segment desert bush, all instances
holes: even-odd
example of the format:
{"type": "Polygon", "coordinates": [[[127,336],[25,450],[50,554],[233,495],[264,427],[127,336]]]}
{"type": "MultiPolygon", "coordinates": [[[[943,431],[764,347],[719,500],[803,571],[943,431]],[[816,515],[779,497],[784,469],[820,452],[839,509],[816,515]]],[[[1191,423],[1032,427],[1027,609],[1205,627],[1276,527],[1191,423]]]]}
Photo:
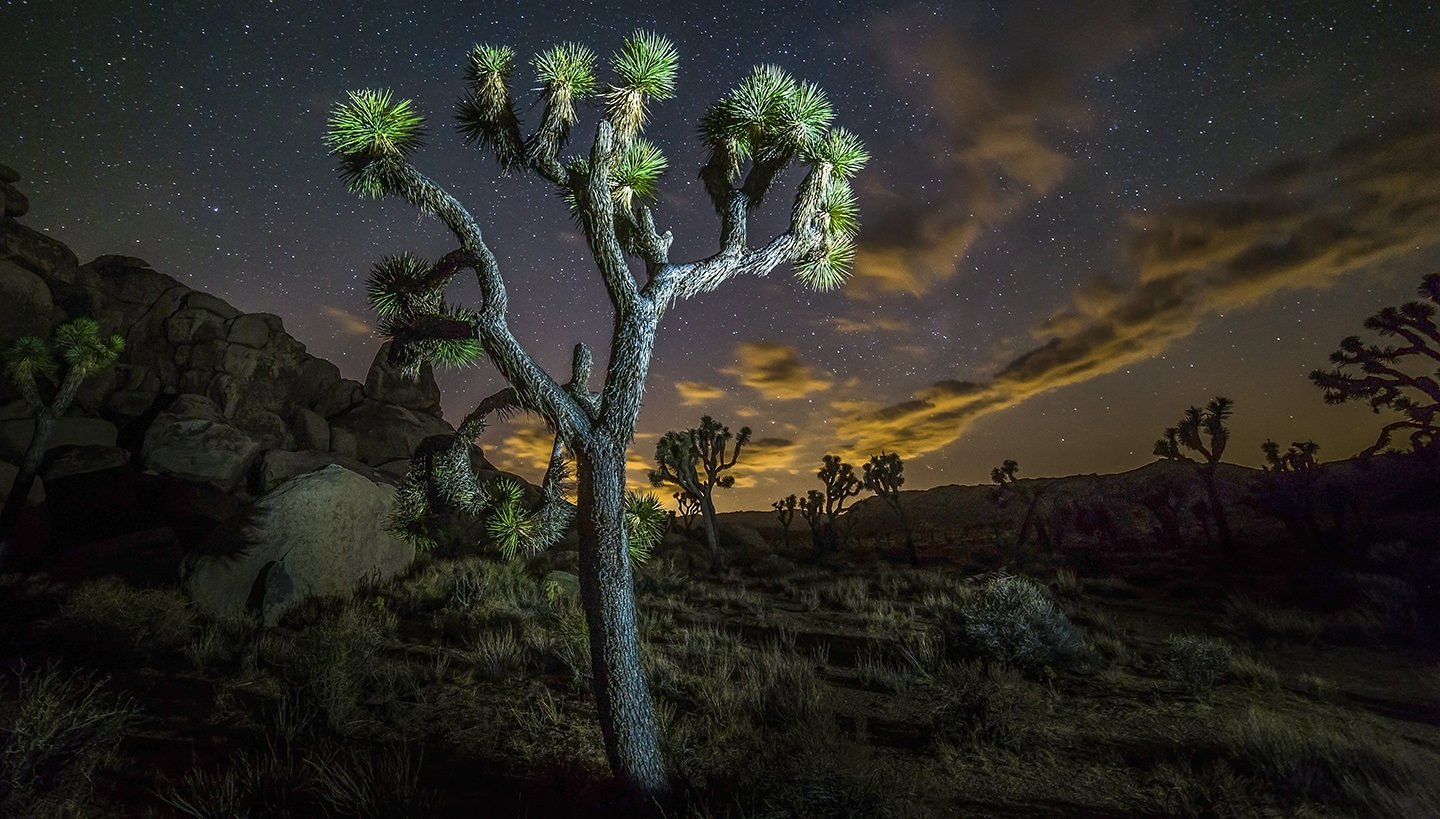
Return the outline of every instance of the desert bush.
{"type": "Polygon", "coordinates": [[[198,632],[184,647],[184,654],[193,667],[200,670],[207,670],[220,666],[235,663],[246,647],[253,644],[262,627],[259,613],[251,611],[244,611],[213,619],[203,619],[198,632]]]}
{"type": "Polygon", "coordinates": [[[0,686],[0,815],[39,818],[88,816],[96,772],[114,762],[117,747],[125,731],[140,715],[130,699],[105,692],[106,681],[78,672],[67,674],[53,668],[34,671],[21,668],[13,696],[7,686],[0,686]]]}
{"type": "Polygon", "coordinates": [[[1083,640],[1090,656],[1099,660],[1102,665],[1124,666],[1130,664],[1133,660],[1133,654],[1124,641],[1110,634],[1093,632],[1084,634],[1083,640]]]}
{"type": "Polygon", "coordinates": [[[310,604],[318,609],[318,617],[289,639],[280,638],[268,644],[269,661],[277,665],[299,693],[323,713],[330,728],[344,735],[367,720],[359,701],[376,692],[393,669],[383,653],[385,643],[393,634],[393,620],[364,601],[331,601],[310,604]]]}
{"type": "Polygon", "coordinates": [[[1016,576],[1003,576],[987,583],[976,597],[964,604],[947,629],[947,654],[968,650],[977,651],[989,658],[1031,669],[1077,659],[1084,653],[1079,632],[1059,608],[1032,581],[1016,576]]]}
{"type": "Polygon", "coordinates": [[[1161,670],[1167,678],[1179,684],[1188,691],[1198,692],[1210,689],[1224,672],[1229,670],[1233,657],[1233,650],[1225,643],[1200,636],[1184,635],[1167,638],[1161,657],[1161,670]]]}
{"type": "Polygon", "coordinates": [[[419,785],[420,755],[412,756],[408,747],[402,745],[373,750],[352,747],[310,757],[305,761],[313,772],[312,789],[331,814],[362,819],[428,819],[434,815],[438,797],[419,785]]]}
{"type": "Polygon", "coordinates": [[[1030,749],[1041,736],[1040,724],[1048,710],[1046,697],[1041,687],[1025,679],[1015,669],[993,665],[986,667],[976,660],[948,663],[935,674],[930,692],[933,736],[936,741],[965,745],[976,744],[1019,752],[1030,749]]]}
{"type": "Polygon", "coordinates": [[[182,650],[196,630],[197,617],[188,598],[179,589],[136,589],[115,576],[85,581],[71,593],[63,608],[63,616],[70,627],[69,638],[93,654],[99,653],[109,659],[149,661],[182,650]]]}

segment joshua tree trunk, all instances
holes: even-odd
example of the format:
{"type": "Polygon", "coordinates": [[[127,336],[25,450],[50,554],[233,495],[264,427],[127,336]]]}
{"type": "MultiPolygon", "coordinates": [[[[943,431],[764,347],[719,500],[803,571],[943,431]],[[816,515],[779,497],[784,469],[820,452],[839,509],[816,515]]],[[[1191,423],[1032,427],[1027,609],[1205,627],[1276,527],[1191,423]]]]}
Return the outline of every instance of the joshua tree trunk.
{"type": "Polygon", "coordinates": [[[724,567],[719,544],[718,527],[710,490],[706,488],[701,497],[702,519],[706,540],[710,553],[710,569],[712,573],[719,573],[724,567]]]}
{"type": "Polygon", "coordinates": [[[624,524],[625,446],[601,444],[588,451],[580,449],[577,454],[580,585],[589,631],[596,704],[609,762],[615,775],[634,792],[653,796],[668,793],[669,784],[660,750],[660,733],[639,652],[639,637],[624,524]]]}
{"type": "Polygon", "coordinates": [[[1204,482],[1221,543],[1222,552],[1225,557],[1233,557],[1235,553],[1234,544],[1225,511],[1220,501],[1215,481],[1215,471],[1213,466],[1204,470],[1204,482]]]}

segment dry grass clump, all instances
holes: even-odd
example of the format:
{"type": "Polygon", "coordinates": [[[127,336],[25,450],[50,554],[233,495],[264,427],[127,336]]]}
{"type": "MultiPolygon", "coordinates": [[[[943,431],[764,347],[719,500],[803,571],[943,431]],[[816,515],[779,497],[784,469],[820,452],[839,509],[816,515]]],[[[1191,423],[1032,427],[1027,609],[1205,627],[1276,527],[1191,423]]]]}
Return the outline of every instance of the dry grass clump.
{"type": "Polygon", "coordinates": [[[63,615],[69,627],[67,638],[90,655],[118,662],[152,661],[183,650],[197,627],[197,618],[189,599],[179,589],[140,589],[130,586],[118,577],[105,577],[84,582],[71,593],[63,607],[63,615]]]}
{"type": "Polygon", "coordinates": [[[95,777],[99,771],[115,762],[115,752],[126,729],[137,719],[139,712],[130,699],[105,692],[106,681],[81,672],[64,673],[53,667],[35,671],[21,668],[12,693],[10,685],[0,685],[0,815],[40,819],[89,815],[95,777]]]}
{"type": "Polygon", "coordinates": [[[1044,739],[1043,725],[1050,708],[1050,702],[1043,687],[1026,679],[1013,667],[1001,664],[985,664],[974,660],[946,664],[934,676],[930,695],[934,741],[965,747],[975,745],[1002,749],[1018,753],[1034,750],[1044,739]]]}
{"type": "Polygon", "coordinates": [[[1234,679],[1253,688],[1269,691],[1279,690],[1280,685],[1280,674],[1274,667],[1245,652],[1234,652],[1229,661],[1228,674],[1234,679]]]}
{"type": "Polygon", "coordinates": [[[1320,615],[1295,609],[1281,608],[1262,598],[1232,596],[1225,601],[1221,615],[1217,622],[1219,628],[1250,642],[1260,644],[1272,641],[1307,644],[1314,642],[1324,629],[1324,618],[1320,615]]]}
{"type": "Polygon", "coordinates": [[[1369,726],[1355,721],[1345,726],[1329,720],[1297,720],[1257,707],[1228,725],[1222,734],[1233,763],[1243,772],[1262,780],[1269,795],[1283,806],[1294,809],[1305,804],[1347,810],[1359,816],[1392,819],[1428,815],[1440,801],[1440,782],[1432,775],[1440,766],[1437,755],[1381,736],[1369,726]]]}

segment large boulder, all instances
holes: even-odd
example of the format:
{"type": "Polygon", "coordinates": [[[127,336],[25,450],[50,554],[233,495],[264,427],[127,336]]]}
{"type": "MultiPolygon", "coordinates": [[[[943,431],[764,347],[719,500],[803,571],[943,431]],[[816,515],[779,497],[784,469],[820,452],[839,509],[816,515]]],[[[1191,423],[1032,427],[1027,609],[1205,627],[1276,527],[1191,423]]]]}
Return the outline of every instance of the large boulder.
{"type": "Polygon", "coordinates": [[[115,446],[93,445],[66,445],[49,450],[40,470],[41,475],[47,482],[79,474],[113,469],[130,463],[131,457],[127,450],[115,446]]]}
{"type": "Polygon", "coordinates": [[[391,343],[387,341],[380,346],[368,372],[364,388],[365,395],[374,400],[393,404],[423,413],[439,416],[441,412],[440,391],[433,374],[432,366],[427,363],[422,365],[417,379],[403,374],[400,368],[388,362],[391,343]]]}
{"type": "Polygon", "coordinates": [[[356,458],[368,465],[377,466],[410,458],[418,445],[432,435],[454,434],[454,429],[440,417],[372,399],[367,397],[360,405],[331,420],[332,436],[334,430],[339,429],[351,433],[356,441],[356,458]]]}
{"type": "Polygon", "coordinates": [[[161,473],[209,483],[227,492],[243,488],[248,468],[261,450],[261,445],[243,432],[230,425],[214,402],[203,395],[180,395],[167,410],[159,415],[146,431],[141,456],[145,468],[161,473]]]}
{"type": "MultiPolygon", "coordinates": [[[[110,422],[95,418],[67,416],[56,420],[45,445],[47,453],[64,446],[94,446],[115,447],[117,439],[117,428],[110,422]]],[[[17,401],[0,408],[0,459],[16,463],[22,462],[34,436],[35,421],[23,401],[17,401]]]]}
{"type": "Polygon", "coordinates": [[[398,483],[396,479],[378,469],[372,468],[354,459],[331,452],[315,450],[290,451],[277,449],[271,449],[264,453],[260,472],[261,492],[268,493],[296,477],[322,469],[332,464],[341,466],[378,483],[398,483]]]}
{"type": "Polygon", "coordinates": [[[32,335],[47,339],[50,335],[53,304],[50,290],[41,276],[10,261],[0,261],[0,344],[7,349],[14,340],[23,336],[32,335]]]}
{"type": "Polygon", "coordinates": [[[395,488],[377,484],[336,464],[293,479],[260,500],[246,515],[217,529],[201,548],[186,557],[182,565],[182,585],[200,606],[216,616],[238,612],[250,605],[259,608],[267,625],[274,625],[284,612],[307,596],[348,593],[367,578],[387,579],[408,567],[415,557],[415,547],[389,533],[386,524],[395,499],[395,488]]]}

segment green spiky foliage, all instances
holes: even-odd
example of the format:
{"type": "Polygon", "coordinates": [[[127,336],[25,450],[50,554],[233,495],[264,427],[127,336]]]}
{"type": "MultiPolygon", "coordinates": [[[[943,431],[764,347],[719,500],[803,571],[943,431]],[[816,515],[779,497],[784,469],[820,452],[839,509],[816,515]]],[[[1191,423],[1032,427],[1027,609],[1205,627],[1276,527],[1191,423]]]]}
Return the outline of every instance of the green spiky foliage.
{"type": "Polygon", "coordinates": [[[386,177],[397,160],[406,160],[421,144],[423,118],[413,111],[410,100],[393,101],[390,89],[349,91],[349,102],[336,105],[328,122],[327,140],[334,154],[341,158],[340,169],[350,191],[362,196],[377,197],[389,192],[392,184],[386,177]]]}
{"type": "Polygon", "coordinates": [[[863,476],[861,480],[863,488],[878,495],[896,515],[901,525],[905,540],[908,559],[912,565],[918,565],[918,555],[912,534],[900,495],[900,488],[904,482],[903,470],[904,463],[897,453],[882,453],[873,457],[863,466],[863,476]]]}
{"type": "Polygon", "coordinates": [[[631,558],[637,563],[644,563],[663,537],[668,517],[660,500],[653,493],[627,491],[625,497],[625,523],[631,558]]]}
{"type": "Polygon", "coordinates": [[[443,367],[464,367],[475,363],[484,356],[477,335],[478,317],[473,310],[447,305],[443,294],[460,268],[465,254],[451,253],[434,265],[406,252],[398,256],[387,256],[374,266],[367,282],[367,298],[380,319],[379,335],[391,343],[389,357],[409,377],[418,378],[422,365],[427,363],[443,367]]]}
{"type": "Polygon", "coordinates": [[[678,52],[669,40],[652,32],[635,31],[611,61],[611,66],[618,79],[617,83],[610,86],[605,95],[607,115],[616,128],[617,137],[624,143],[631,141],[643,130],[648,114],[648,100],[665,100],[673,97],[678,63],[678,52]]]}
{"type": "Polygon", "coordinates": [[[650,471],[649,478],[654,486],[669,484],[677,486],[687,495],[698,500],[707,543],[710,551],[712,571],[719,571],[722,563],[712,492],[716,487],[727,489],[734,486],[734,475],[721,474],[734,467],[744,446],[750,441],[751,429],[743,426],[736,436],[727,427],[707,415],[702,417],[700,427],[666,433],[657,443],[655,454],[656,470],[650,471]]]}
{"type": "MultiPolygon", "coordinates": [[[[502,170],[530,173],[571,204],[576,226],[583,233],[615,320],[601,392],[588,390],[589,360],[575,362],[569,384],[551,375],[510,331],[507,315],[509,297],[501,265],[474,217],[441,183],[422,174],[411,158],[421,127],[408,102],[394,102],[387,91],[357,92],[334,112],[327,141],[349,188],[360,195],[395,195],[448,227],[459,248],[432,267],[417,261],[383,263],[372,284],[376,307],[396,360],[414,373],[418,361],[473,361],[472,338],[513,391],[515,406],[540,414],[575,461],[577,493],[573,513],[579,540],[579,576],[595,674],[595,698],[607,755],[618,780],[646,805],[669,789],[659,730],[639,654],[624,495],[626,449],[632,442],[659,323],[672,304],[715,289],[735,278],[766,275],[782,265],[803,266],[802,281],[813,286],[833,286],[844,278],[857,221],[851,193],[842,185],[865,161],[859,141],[830,125],[833,114],[821,90],[772,68],[760,68],[705,117],[711,156],[701,176],[721,223],[718,246],[691,260],[670,260],[673,235],[657,225],[654,203],[664,167],[663,153],[639,138],[658,110],[656,103],[674,94],[677,60],[672,45],[651,34],[635,33],[608,64],[614,75],[600,87],[592,51],[580,45],[561,45],[534,58],[536,105],[517,100],[510,84],[520,70],[515,53],[491,43],[472,49],[456,114],[461,135],[496,158],[502,170]],[[771,238],[752,236],[752,216],[784,169],[798,160],[805,167],[784,229],[771,238]],[[475,273],[479,300],[473,312],[448,306],[440,295],[460,267],[475,273]],[[575,156],[565,155],[571,136],[597,90],[604,96],[591,142],[575,156]],[[538,122],[524,122],[538,108],[538,122]]],[[[422,465],[431,470],[466,449],[474,436],[465,430],[422,465]]],[[[433,511],[437,490],[428,485],[402,494],[433,511]]],[[[551,503],[549,471],[539,518],[565,507],[551,503]]],[[[467,495],[483,506],[491,492],[467,489],[453,503],[462,506],[467,495]]],[[[556,528],[537,518],[535,541],[556,528]]],[[[514,531],[527,525],[517,514],[505,528],[514,531]]]]}
{"type": "Polygon", "coordinates": [[[1440,427],[1440,371],[1419,372],[1440,362],[1440,331],[1435,320],[1436,309],[1440,302],[1440,274],[1428,274],[1417,289],[1420,299],[1395,307],[1386,307],[1365,320],[1364,327],[1386,338],[1396,338],[1404,342],[1401,346],[1365,344],[1358,336],[1347,337],[1330,357],[1334,369],[1313,371],[1309,377],[1323,391],[1326,404],[1340,404],[1352,400],[1365,401],[1377,415],[1383,408],[1398,412],[1402,418],[1383,426],[1376,443],[1362,451],[1361,456],[1369,456],[1386,448],[1396,431],[1409,430],[1412,449],[1418,451],[1435,443],[1440,427]]]}
{"type": "Polygon", "coordinates": [[[492,150],[503,171],[509,172],[523,166],[523,139],[509,84],[514,64],[515,52],[508,47],[479,44],[472,49],[466,71],[466,92],[457,104],[456,117],[460,129],[467,141],[492,150]]]}
{"type": "Polygon", "coordinates": [[[782,526],[787,550],[790,544],[789,529],[795,516],[800,503],[797,495],[791,494],[785,498],[772,503],[772,508],[776,513],[777,519],[782,526]]]}
{"type": "Polygon", "coordinates": [[[32,436],[0,516],[0,567],[8,550],[6,543],[13,533],[40,466],[56,421],[69,409],[80,386],[86,378],[111,366],[125,350],[125,341],[119,334],[101,338],[99,324],[94,319],[83,317],[57,326],[49,343],[34,335],[18,338],[4,353],[4,371],[19,391],[35,423],[32,436]],[[56,359],[64,362],[65,375],[56,385],[55,379],[61,369],[56,359]],[[42,392],[42,381],[45,389],[54,388],[48,404],[42,392]]]}

